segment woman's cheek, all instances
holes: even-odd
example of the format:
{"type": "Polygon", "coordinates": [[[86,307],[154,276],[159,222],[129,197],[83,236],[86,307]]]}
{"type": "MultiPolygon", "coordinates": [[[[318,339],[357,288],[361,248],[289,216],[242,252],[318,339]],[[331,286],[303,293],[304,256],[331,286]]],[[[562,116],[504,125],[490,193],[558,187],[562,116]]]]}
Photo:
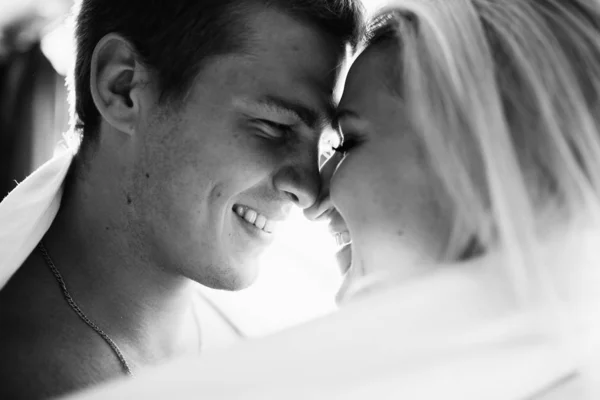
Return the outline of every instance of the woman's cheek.
{"type": "Polygon", "coordinates": [[[361,214],[364,207],[373,201],[369,181],[368,170],[364,164],[366,160],[360,160],[360,154],[350,154],[339,163],[332,177],[330,185],[330,194],[333,205],[339,210],[342,215],[346,214],[351,216],[361,214]]]}
{"type": "Polygon", "coordinates": [[[339,162],[331,178],[330,185],[330,195],[332,202],[336,208],[341,209],[345,205],[347,198],[354,189],[353,186],[357,183],[353,180],[351,175],[347,172],[349,164],[346,157],[339,162]]]}

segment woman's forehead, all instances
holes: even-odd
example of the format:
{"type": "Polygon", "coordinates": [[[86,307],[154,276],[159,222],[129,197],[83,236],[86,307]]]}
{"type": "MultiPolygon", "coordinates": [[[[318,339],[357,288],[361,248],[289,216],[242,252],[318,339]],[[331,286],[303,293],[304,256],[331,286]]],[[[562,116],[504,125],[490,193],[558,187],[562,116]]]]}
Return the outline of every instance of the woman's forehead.
{"type": "Polygon", "coordinates": [[[399,84],[398,67],[394,64],[400,62],[399,55],[396,48],[388,46],[371,46],[361,53],[357,58],[351,67],[346,80],[344,88],[344,93],[340,105],[350,100],[355,101],[369,93],[379,91],[393,93],[398,92],[399,88],[395,86],[399,84]]]}

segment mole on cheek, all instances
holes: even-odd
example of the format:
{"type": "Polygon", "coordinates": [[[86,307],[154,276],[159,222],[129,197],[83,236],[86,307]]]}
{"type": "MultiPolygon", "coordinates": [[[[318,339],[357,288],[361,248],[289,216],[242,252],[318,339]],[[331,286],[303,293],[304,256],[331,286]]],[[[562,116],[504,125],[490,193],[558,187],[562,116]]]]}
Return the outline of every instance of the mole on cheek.
{"type": "Polygon", "coordinates": [[[128,193],[127,198],[127,204],[130,205],[132,204],[132,200],[130,195],[128,193]]]}

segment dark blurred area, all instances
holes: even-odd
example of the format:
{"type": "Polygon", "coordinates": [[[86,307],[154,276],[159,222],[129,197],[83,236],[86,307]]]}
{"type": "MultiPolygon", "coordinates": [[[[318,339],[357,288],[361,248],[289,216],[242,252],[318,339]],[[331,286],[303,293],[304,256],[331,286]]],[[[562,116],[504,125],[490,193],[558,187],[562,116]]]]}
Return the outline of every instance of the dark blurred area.
{"type": "MultiPolygon", "coordinates": [[[[42,42],[45,36],[63,23],[72,5],[72,0],[40,0],[32,1],[0,0],[0,199],[4,198],[11,190],[31,172],[51,157],[56,144],[68,127],[69,116],[64,71],[58,72],[43,50],[42,42]]],[[[53,45],[69,48],[69,43],[62,43],[54,41],[53,45]]]]}

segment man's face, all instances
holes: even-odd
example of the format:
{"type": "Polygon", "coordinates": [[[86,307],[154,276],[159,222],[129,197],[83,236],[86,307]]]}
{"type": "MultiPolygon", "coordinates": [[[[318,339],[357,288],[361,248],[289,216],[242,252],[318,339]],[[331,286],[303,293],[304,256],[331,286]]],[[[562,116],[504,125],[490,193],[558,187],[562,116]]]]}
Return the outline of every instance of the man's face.
{"type": "Polygon", "coordinates": [[[257,274],[257,257],[271,241],[277,222],[285,219],[293,204],[306,208],[314,202],[319,189],[318,160],[318,143],[323,125],[328,119],[340,52],[329,37],[312,27],[274,10],[266,10],[249,17],[254,36],[247,53],[214,57],[205,64],[183,105],[174,112],[157,106],[147,111],[136,139],[135,172],[133,177],[136,231],[150,248],[151,256],[165,268],[214,288],[233,289],[244,288],[253,282],[257,274]]]}

